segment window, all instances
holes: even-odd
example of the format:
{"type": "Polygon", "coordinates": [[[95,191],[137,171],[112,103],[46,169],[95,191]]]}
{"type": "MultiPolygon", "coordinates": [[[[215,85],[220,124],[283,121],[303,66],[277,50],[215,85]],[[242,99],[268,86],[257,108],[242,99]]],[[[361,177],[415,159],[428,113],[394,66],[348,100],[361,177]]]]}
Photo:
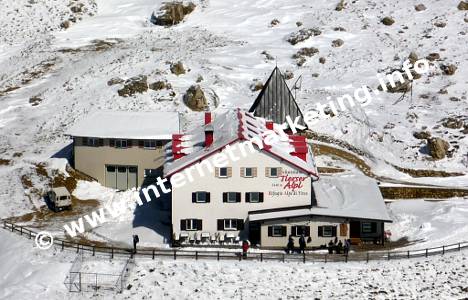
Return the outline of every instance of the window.
{"type": "Polygon", "coordinates": [[[87,146],[94,147],[98,147],[99,145],[99,139],[95,138],[87,138],[87,146]]]}
{"type": "Polygon", "coordinates": [[[224,168],[220,168],[219,171],[219,176],[222,177],[226,177],[228,176],[227,169],[226,167],[222,167],[224,168]]]}
{"type": "Polygon", "coordinates": [[[263,202],[264,195],[263,192],[249,192],[247,193],[246,194],[246,202],[255,203],[263,202]]]}
{"type": "Polygon", "coordinates": [[[245,177],[253,177],[253,169],[251,168],[245,168],[245,177]]]}
{"type": "Polygon", "coordinates": [[[115,147],[118,148],[127,148],[128,146],[128,141],[126,140],[115,140],[115,147]]]}
{"type": "Polygon", "coordinates": [[[192,195],[192,203],[209,203],[210,201],[210,193],[208,192],[203,191],[199,191],[197,192],[193,192],[192,195]]]}
{"type": "Polygon", "coordinates": [[[362,221],[361,226],[362,233],[376,233],[377,225],[375,222],[363,222],[362,221]]]}
{"type": "Polygon", "coordinates": [[[224,230],[237,230],[237,219],[224,219],[224,230]]]}
{"type": "Polygon", "coordinates": [[[243,230],[244,228],[244,220],[242,219],[218,219],[217,222],[217,229],[220,230],[228,230],[226,231],[233,230],[243,230]]]}
{"type": "Polygon", "coordinates": [[[235,192],[227,192],[223,193],[223,202],[230,203],[234,203],[241,202],[241,193],[235,192]]]}
{"type": "Polygon", "coordinates": [[[292,226],[291,229],[291,234],[294,236],[299,236],[303,235],[306,236],[310,236],[310,228],[309,226],[305,226],[301,225],[303,226],[292,226]]]}
{"type": "Polygon", "coordinates": [[[268,226],[268,236],[277,237],[282,237],[286,236],[287,232],[287,230],[286,226],[280,226],[277,225],[273,226],[268,226]]]}
{"type": "Polygon", "coordinates": [[[335,237],[336,235],[337,227],[335,226],[319,226],[318,229],[318,236],[321,237],[335,237]]]}
{"type": "Polygon", "coordinates": [[[156,149],[156,141],[152,140],[145,140],[144,143],[144,148],[147,149],[156,149]]]}
{"type": "Polygon", "coordinates": [[[182,219],[181,222],[180,230],[183,231],[191,231],[202,230],[202,220],[198,219],[182,219]]]}
{"type": "Polygon", "coordinates": [[[281,175],[282,171],[283,170],[279,167],[276,167],[272,168],[266,168],[265,171],[265,176],[268,177],[274,177],[272,178],[279,177],[281,175]]]}

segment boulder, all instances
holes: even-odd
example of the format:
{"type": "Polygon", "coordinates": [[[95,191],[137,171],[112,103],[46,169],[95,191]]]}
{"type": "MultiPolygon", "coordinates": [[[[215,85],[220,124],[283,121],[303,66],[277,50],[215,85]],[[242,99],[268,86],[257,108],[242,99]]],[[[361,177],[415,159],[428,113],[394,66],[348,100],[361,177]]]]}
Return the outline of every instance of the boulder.
{"type": "Polygon", "coordinates": [[[345,7],[345,0],[340,0],[335,9],[337,11],[342,11],[345,7]]]}
{"type": "Polygon", "coordinates": [[[389,17],[384,17],[381,21],[384,25],[389,26],[393,25],[395,21],[394,20],[393,18],[389,17]]]}
{"type": "Polygon", "coordinates": [[[270,23],[271,26],[275,26],[281,23],[280,22],[278,19],[273,19],[270,23]]]}
{"type": "Polygon", "coordinates": [[[125,97],[133,95],[137,93],[143,93],[147,91],[148,89],[147,76],[143,75],[138,75],[140,76],[133,77],[125,81],[122,89],[118,90],[118,94],[123,97],[125,97]]]}
{"type": "Polygon", "coordinates": [[[421,131],[419,132],[413,132],[413,136],[417,139],[421,139],[425,140],[431,137],[431,133],[428,131],[421,131]]]}
{"type": "Polygon", "coordinates": [[[415,10],[418,11],[422,11],[426,10],[426,8],[424,4],[419,4],[415,6],[415,10]]]}
{"type": "Polygon", "coordinates": [[[337,40],[333,40],[332,43],[332,47],[341,47],[344,43],[344,41],[340,39],[335,39],[337,40]]]}
{"type": "Polygon", "coordinates": [[[255,92],[256,91],[262,90],[264,86],[264,84],[260,81],[254,81],[251,85],[250,87],[251,91],[255,92]]]}
{"type": "Polygon", "coordinates": [[[192,85],[186,92],[184,96],[184,103],[191,109],[195,111],[201,111],[205,109],[208,105],[207,100],[205,96],[203,91],[199,85],[192,85]]]}
{"type": "Polygon", "coordinates": [[[320,57],[319,59],[319,63],[324,64],[325,64],[326,60],[326,58],[324,57],[320,57]]]}
{"type": "Polygon", "coordinates": [[[171,64],[170,69],[172,73],[178,76],[186,73],[186,71],[181,61],[179,61],[179,62],[171,64]]]}
{"type": "Polygon", "coordinates": [[[468,10],[468,1],[460,1],[460,2],[457,7],[460,10],[468,10]]]}
{"type": "Polygon", "coordinates": [[[118,77],[113,77],[115,78],[111,78],[107,83],[108,86],[112,86],[112,85],[124,83],[124,80],[118,77]]]}
{"type": "Polygon", "coordinates": [[[179,2],[172,2],[168,3],[164,3],[160,9],[157,13],[153,13],[150,20],[156,25],[163,26],[172,26],[180,23],[184,19],[186,15],[190,14],[194,10],[196,6],[191,2],[186,4],[179,2]]]}
{"type": "Polygon", "coordinates": [[[60,27],[64,29],[68,29],[70,27],[71,23],[69,20],[67,20],[63,21],[60,25],[60,27]]]}
{"type": "Polygon", "coordinates": [[[447,64],[439,66],[445,75],[452,75],[456,72],[457,68],[455,65],[451,64],[445,65],[447,64]]]}
{"type": "Polygon", "coordinates": [[[156,90],[161,90],[167,88],[166,83],[165,81],[156,81],[158,82],[154,82],[150,84],[149,85],[149,89],[156,90]]]}
{"type": "Polygon", "coordinates": [[[449,149],[449,143],[446,141],[440,138],[436,137],[432,138],[427,139],[427,145],[429,152],[429,153],[433,158],[437,160],[446,157],[448,149],[449,149]]]}
{"type": "Polygon", "coordinates": [[[302,29],[301,29],[297,32],[293,33],[289,36],[287,41],[291,44],[294,45],[306,40],[311,37],[314,36],[320,35],[322,32],[319,30],[315,28],[311,28],[305,29],[306,28],[302,29]]]}
{"type": "Polygon", "coordinates": [[[426,59],[430,61],[434,61],[440,59],[440,54],[438,53],[430,53],[427,57],[426,55],[426,59]]]}
{"type": "Polygon", "coordinates": [[[292,71],[288,70],[286,70],[283,74],[283,78],[286,80],[290,80],[290,79],[294,78],[294,75],[292,71]]]}
{"type": "Polygon", "coordinates": [[[442,125],[447,128],[454,129],[459,129],[463,127],[464,123],[462,120],[453,117],[449,117],[442,120],[442,125]]]}

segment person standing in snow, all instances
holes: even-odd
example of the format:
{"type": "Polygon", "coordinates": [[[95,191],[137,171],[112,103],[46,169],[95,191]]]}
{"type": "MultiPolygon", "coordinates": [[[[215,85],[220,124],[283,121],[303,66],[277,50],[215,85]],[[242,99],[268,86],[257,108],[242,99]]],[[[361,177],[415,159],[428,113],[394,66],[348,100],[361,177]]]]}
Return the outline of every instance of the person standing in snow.
{"type": "Polygon", "coordinates": [[[292,236],[290,234],[288,241],[287,247],[287,251],[288,255],[289,253],[293,253],[294,249],[294,240],[292,236]]]}
{"type": "Polygon", "coordinates": [[[249,242],[246,240],[244,240],[242,244],[242,249],[243,257],[246,258],[247,258],[247,254],[249,247],[249,242]]]}
{"type": "Polygon", "coordinates": [[[329,240],[331,241],[328,243],[328,252],[329,254],[333,254],[334,245],[333,240],[329,240]]]}
{"type": "Polygon", "coordinates": [[[336,248],[336,252],[337,254],[341,254],[341,253],[343,249],[343,244],[341,240],[338,242],[338,244],[336,248]]]}
{"type": "Polygon", "coordinates": [[[305,238],[303,234],[302,234],[299,239],[300,253],[304,253],[305,252],[306,244],[305,238]]]}
{"type": "Polygon", "coordinates": [[[139,244],[139,239],[138,235],[133,235],[133,252],[135,255],[137,251],[136,249],[138,242],[139,244]]]}
{"type": "Polygon", "coordinates": [[[350,239],[346,239],[344,245],[344,254],[347,255],[348,255],[350,248],[350,239]]]}

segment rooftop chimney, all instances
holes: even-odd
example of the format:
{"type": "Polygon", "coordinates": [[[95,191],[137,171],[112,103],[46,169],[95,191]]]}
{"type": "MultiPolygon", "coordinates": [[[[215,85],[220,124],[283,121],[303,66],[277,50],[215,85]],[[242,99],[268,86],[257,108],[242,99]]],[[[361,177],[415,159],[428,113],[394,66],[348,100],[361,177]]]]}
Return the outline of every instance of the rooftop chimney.
{"type": "Polygon", "coordinates": [[[269,130],[273,130],[273,122],[271,121],[266,121],[266,128],[269,130]]]}
{"type": "Polygon", "coordinates": [[[176,160],[184,156],[185,155],[182,151],[183,147],[182,144],[182,140],[183,134],[173,134],[172,137],[172,149],[173,159],[176,160]]]}
{"type": "MultiPolygon", "coordinates": [[[[205,126],[205,147],[209,147],[212,145],[213,141],[214,129],[212,125],[210,124],[206,125],[205,126]]],[[[205,120],[206,122],[206,117],[205,120]]]]}
{"type": "Polygon", "coordinates": [[[210,124],[212,121],[212,116],[211,112],[205,112],[205,125],[210,124]]]}

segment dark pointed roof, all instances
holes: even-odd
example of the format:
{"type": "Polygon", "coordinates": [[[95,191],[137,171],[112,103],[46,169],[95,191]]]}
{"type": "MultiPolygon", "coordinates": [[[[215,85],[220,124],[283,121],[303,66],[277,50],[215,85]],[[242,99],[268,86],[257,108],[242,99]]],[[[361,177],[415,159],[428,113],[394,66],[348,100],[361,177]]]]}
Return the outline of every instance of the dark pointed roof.
{"type": "Polygon", "coordinates": [[[275,67],[260,93],[249,110],[249,112],[252,112],[255,116],[264,118],[278,124],[282,124],[286,122],[286,116],[290,116],[293,122],[297,116],[301,116],[299,124],[304,125],[303,115],[290,90],[281,72],[278,67],[275,67]]]}

